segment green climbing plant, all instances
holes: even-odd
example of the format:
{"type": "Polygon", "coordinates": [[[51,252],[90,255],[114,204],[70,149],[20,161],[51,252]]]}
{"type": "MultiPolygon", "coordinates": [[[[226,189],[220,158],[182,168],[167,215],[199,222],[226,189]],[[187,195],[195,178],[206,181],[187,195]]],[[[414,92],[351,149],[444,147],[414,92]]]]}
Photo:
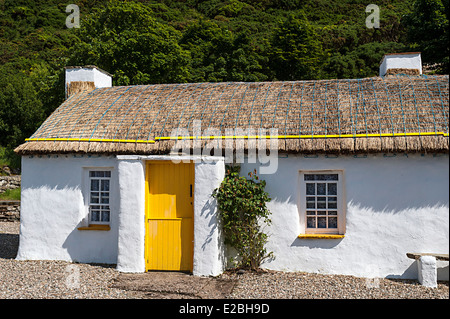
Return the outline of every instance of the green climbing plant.
{"type": "Polygon", "coordinates": [[[227,167],[226,175],[219,188],[215,189],[212,196],[217,199],[224,236],[224,243],[236,249],[238,255],[235,259],[237,267],[255,270],[259,268],[262,262],[268,258],[273,258],[273,252],[268,252],[264,245],[267,243],[268,235],[262,231],[265,225],[269,225],[271,222],[270,216],[271,214],[266,205],[271,199],[265,190],[266,182],[258,177],[255,170],[248,173],[249,179],[239,175],[240,167],[227,167]]]}

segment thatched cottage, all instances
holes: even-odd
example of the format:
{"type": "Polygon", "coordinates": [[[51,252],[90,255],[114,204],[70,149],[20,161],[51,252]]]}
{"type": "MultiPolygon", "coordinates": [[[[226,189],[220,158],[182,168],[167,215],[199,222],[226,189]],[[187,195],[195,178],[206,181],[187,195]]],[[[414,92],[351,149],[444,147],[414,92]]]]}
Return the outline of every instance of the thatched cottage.
{"type": "MultiPolygon", "coordinates": [[[[108,74],[92,66],[68,68],[67,98],[28,140],[15,150],[22,155],[22,195],[20,241],[17,259],[48,259],[117,264],[117,269],[126,272],[144,272],[148,270],[187,270],[196,275],[218,275],[224,270],[228,253],[222,241],[216,204],[211,195],[223,179],[227,162],[240,163],[242,175],[255,169],[267,183],[266,189],[273,200],[267,205],[272,213],[272,225],[264,230],[270,235],[267,249],[273,251],[275,258],[264,263],[263,267],[276,270],[314,272],[372,277],[417,278],[418,268],[415,261],[407,257],[407,253],[449,253],[449,76],[421,76],[421,65],[403,63],[397,68],[395,59],[408,59],[410,55],[385,56],[382,75],[372,78],[335,80],[249,83],[205,83],[111,86],[107,80],[108,74]]],[[[438,279],[448,279],[448,263],[438,263],[438,279]]]]}

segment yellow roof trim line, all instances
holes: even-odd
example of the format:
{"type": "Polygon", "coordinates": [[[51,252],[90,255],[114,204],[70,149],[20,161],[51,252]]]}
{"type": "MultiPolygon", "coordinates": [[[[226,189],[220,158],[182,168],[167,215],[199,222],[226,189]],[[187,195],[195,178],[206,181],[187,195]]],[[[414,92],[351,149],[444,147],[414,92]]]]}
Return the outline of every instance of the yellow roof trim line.
{"type": "Polygon", "coordinates": [[[122,143],[144,143],[153,144],[156,142],[153,140],[134,140],[112,139],[98,139],[92,138],[94,139],[84,138],[28,138],[24,140],[27,142],[54,141],[58,141],[77,142],[101,142],[122,143]]]}
{"type": "Polygon", "coordinates": [[[416,136],[441,136],[448,137],[450,133],[440,132],[412,132],[410,133],[369,133],[351,134],[329,135],[264,135],[244,136],[246,135],[230,136],[173,136],[155,137],[155,141],[162,140],[179,140],[210,139],[255,139],[259,138],[272,139],[300,139],[323,138],[341,138],[370,137],[393,137],[416,136]]]}

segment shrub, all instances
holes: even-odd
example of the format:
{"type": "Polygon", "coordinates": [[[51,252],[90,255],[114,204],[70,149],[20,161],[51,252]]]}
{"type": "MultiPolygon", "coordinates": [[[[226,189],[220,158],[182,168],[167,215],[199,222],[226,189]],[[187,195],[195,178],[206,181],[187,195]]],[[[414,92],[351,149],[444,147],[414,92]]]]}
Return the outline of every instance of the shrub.
{"type": "Polygon", "coordinates": [[[213,197],[217,199],[220,216],[224,234],[225,244],[229,245],[237,250],[238,255],[236,260],[238,268],[249,268],[253,270],[257,269],[263,261],[273,256],[272,252],[268,253],[265,246],[268,236],[262,232],[262,227],[271,223],[270,217],[270,213],[265,204],[270,201],[269,194],[264,190],[267,183],[263,180],[259,180],[255,170],[248,174],[250,179],[239,176],[239,168],[233,167],[228,167],[226,175],[220,187],[214,190],[213,197]]]}

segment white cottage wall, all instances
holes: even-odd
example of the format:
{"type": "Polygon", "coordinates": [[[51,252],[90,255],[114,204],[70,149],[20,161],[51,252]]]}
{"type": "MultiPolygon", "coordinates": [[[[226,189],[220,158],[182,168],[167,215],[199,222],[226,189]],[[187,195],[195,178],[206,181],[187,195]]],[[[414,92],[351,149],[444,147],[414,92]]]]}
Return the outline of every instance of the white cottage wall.
{"type": "MultiPolygon", "coordinates": [[[[274,174],[260,176],[267,181],[267,189],[273,200],[267,205],[272,212],[272,224],[267,230],[270,235],[268,249],[274,252],[275,259],[264,264],[264,268],[287,271],[300,271],[373,277],[418,278],[416,262],[406,257],[406,252],[426,252],[449,253],[449,156],[416,155],[387,157],[381,155],[356,158],[351,156],[306,158],[290,155],[286,158],[279,157],[278,171],[274,174]],[[346,232],[344,239],[301,239],[297,237],[301,233],[298,208],[299,170],[343,170],[345,175],[346,209],[346,232]]],[[[40,157],[24,156],[22,160],[22,196],[20,241],[17,259],[52,259],[85,262],[118,263],[118,270],[129,272],[145,272],[144,248],[145,237],[145,161],[150,160],[172,160],[172,156],[93,156],[53,155],[40,157]],[[111,231],[80,231],[78,227],[87,225],[87,208],[84,203],[83,178],[85,170],[96,167],[112,168],[111,198],[112,214],[111,231]]],[[[219,275],[223,270],[224,250],[217,219],[217,205],[210,195],[220,184],[225,173],[224,160],[219,157],[196,163],[195,170],[194,229],[194,275],[219,275]]],[[[448,280],[448,262],[439,262],[438,280],[448,280]]],[[[241,172],[244,176],[259,164],[242,164],[241,172]]]]}
{"type": "Polygon", "coordinates": [[[22,156],[22,176],[20,238],[18,253],[16,259],[21,260],[61,260],[81,262],[117,263],[117,253],[119,189],[113,186],[117,184],[117,174],[116,161],[114,157],[94,156],[54,155],[50,156],[22,156]],[[88,209],[85,205],[83,192],[84,176],[87,176],[86,170],[94,167],[112,168],[111,197],[111,230],[107,231],[78,230],[78,227],[87,225],[88,209]]]}
{"type": "Polygon", "coordinates": [[[145,272],[145,171],[145,163],[139,159],[126,159],[128,157],[118,156],[118,166],[120,199],[119,229],[117,270],[124,272],[145,272]]]}
{"type": "MultiPolygon", "coordinates": [[[[268,206],[272,213],[272,225],[266,230],[270,235],[267,249],[274,252],[275,259],[265,263],[263,267],[274,270],[353,275],[365,277],[418,278],[416,262],[406,257],[407,252],[424,252],[449,253],[449,156],[416,155],[389,157],[375,155],[364,158],[355,158],[351,156],[306,158],[302,156],[290,155],[286,158],[279,158],[277,173],[270,175],[259,175],[268,182],[266,188],[272,199],[268,206]],[[299,170],[330,170],[344,170],[346,199],[346,231],[344,239],[303,239],[297,238],[301,231],[297,204],[299,199],[298,188],[298,180],[299,170]]],[[[438,272],[438,280],[448,280],[448,262],[440,262],[438,272]]],[[[244,176],[255,168],[259,171],[259,164],[242,164],[241,173],[244,176]]]]}
{"type": "Polygon", "coordinates": [[[169,156],[110,156],[51,155],[53,156],[23,156],[22,161],[22,194],[20,240],[17,260],[61,260],[81,262],[117,263],[117,270],[124,272],[145,272],[145,163],[150,160],[197,160],[195,166],[194,217],[194,274],[200,276],[219,275],[223,270],[223,245],[217,223],[217,206],[211,195],[212,191],[219,186],[224,176],[224,159],[220,157],[201,158],[169,156]],[[79,227],[88,225],[88,209],[85,204],[86,186],[85,177],[89,168],[112,168],[111,194],[111,222],[109,231],[89,230],[78,230],[79,227]]]}
{"type": "Polygon", "coordinates": [[[211,195],[214,189],[219,187],[225,175],[225,166],[223,158],[217,158],[206,162],[196,163],[195,168],[194,214],[194,265],[193,274],[200,276],[217,276],[223,272],[225,260],[224,257],[224,248],[223,239],[219,227],[217,205],[216,201],[211,195]]]}

